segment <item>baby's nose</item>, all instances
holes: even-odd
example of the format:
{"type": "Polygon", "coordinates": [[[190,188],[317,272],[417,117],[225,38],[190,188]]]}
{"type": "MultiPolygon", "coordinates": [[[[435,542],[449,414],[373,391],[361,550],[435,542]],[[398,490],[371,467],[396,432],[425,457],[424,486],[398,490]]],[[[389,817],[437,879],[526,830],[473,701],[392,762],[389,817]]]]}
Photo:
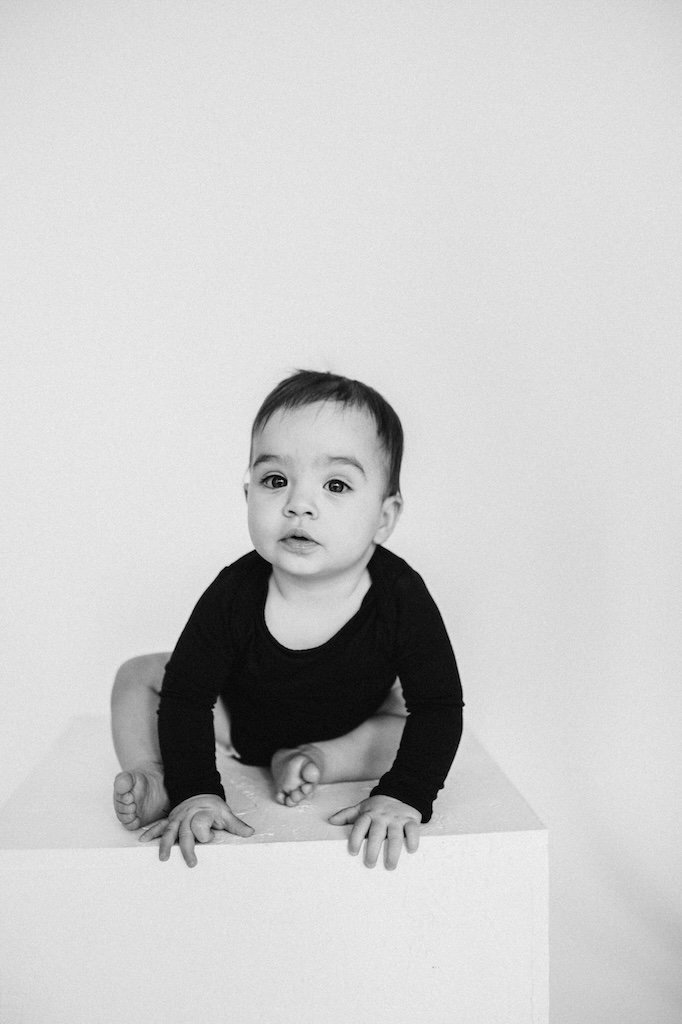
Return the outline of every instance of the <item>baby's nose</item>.
{"type": "Polygon", "coordinates": [[[296,517],[307,515],[308,516],[315,516],[317,512],[316,506],[313,498],[308,489],[298,487],[290,489],[285,506],[285,515],[296,517]]]}

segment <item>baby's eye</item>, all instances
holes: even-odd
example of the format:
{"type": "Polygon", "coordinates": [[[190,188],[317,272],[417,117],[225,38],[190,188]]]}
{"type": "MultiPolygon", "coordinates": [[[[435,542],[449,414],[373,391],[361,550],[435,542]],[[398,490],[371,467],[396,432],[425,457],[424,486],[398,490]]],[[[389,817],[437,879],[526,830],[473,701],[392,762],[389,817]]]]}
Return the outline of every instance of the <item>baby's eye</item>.
{"type": "Polygon", "coordinates": [[[330,492],[335,493],[343,493],[347,490],[351,489],[347,483],[337,479],[333,479],[327,482],[326,486],[330,492]]]}
{"type": "Polygon", "coordinates": [[[261,481],[262,485],[271,489],[278,489],[287,486],[287,479],[280,474],[273,473],[265,476],[261,481]]]}

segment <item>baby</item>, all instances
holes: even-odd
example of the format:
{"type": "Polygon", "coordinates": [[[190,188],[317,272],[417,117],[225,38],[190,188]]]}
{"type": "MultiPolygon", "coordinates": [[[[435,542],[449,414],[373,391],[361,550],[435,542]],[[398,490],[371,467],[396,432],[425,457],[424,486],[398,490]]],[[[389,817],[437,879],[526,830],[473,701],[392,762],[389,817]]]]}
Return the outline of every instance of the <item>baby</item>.
{"type": "Polygon", "coordinates": [[[112,731],[121,769],[114,782],[114,808],[121,823],[131,831],[146,825],[141,841],[160,838],[160,860],[167,860],[176,840],[189,867],[196,865],[195,844],[210,842],[213,829],[248,837],[255,831],[230,811],[216,766],[215,742],[223,742],[242,763],[270,767],[277,801],[290,807],[311,796],[320,783],[380,779],[367,798],[329,818],[334,825],[352,825],[348,851],[357,855],[365,842],[364,864],[373,868],[383,848],[386,868],[395,869],[404,844],[410,853],[418,848],[420,822],[427,822],[457,750],[462,730],[462,692],[455,659],[440,613],[419,575],[403,560],[382,546],[392,533],[402,509],[399,479],[403,445],[402,427],[394,410],[375,390],[359,382],[328,373],[300,371],[280,383],[265,400],[253,423],[248,481],[245,485],[249,533],[255,549],[221,571],[199,600],[172,654],[137,657],[119,669],[112,694],[112,731]]]}

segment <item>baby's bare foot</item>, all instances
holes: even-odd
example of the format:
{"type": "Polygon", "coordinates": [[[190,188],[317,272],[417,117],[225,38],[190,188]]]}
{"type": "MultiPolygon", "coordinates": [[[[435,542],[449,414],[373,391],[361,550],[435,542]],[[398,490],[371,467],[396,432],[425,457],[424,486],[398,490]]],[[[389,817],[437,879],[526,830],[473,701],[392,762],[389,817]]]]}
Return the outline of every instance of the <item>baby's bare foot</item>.
{"type": "Polygon", "coordinates": [[[278,750],[272,758],[271,769],[275,787],[275,797],[277,802],[290,806],[294,806],[313,793],[321,781],[324,767],[324,756],[318,748],[312,745],[306,745],[298,748],[278,750]]]}
{"type": "Polygon", "coordinates": [[[144,768],[120,772],[116,777],[114,783],[114,809],[119,820],[126,829],[134,830],[151,823],[166,815],[170,807],[163,779],[162,767],[146,766],[144,768]]]}

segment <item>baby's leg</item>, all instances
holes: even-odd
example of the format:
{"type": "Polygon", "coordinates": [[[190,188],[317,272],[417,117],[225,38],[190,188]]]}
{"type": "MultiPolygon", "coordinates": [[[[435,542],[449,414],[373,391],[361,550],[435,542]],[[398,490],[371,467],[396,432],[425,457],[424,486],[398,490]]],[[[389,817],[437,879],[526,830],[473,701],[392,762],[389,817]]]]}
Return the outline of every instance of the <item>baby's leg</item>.
{"type": "Polygon", "coordinates": [[[399,682],[396,681],[389,695],[377,714],[346,735],[334,739],[307,744],[291,750],[280,750],[273,757],[271,767],[278,802],[293,806],[312,794],[318,784],[373,779],[380,778],[392,765],[401,739],[407,713],[399,682]]]}
{"type": "MultiPolygon", "coordinates": [[[[122,770],[114,779],[114,807],[118,818],[127,829],[135,830],[164,816],[170,808],[164,782],[163,768],[157,730],[157,713],[165,667],[171,655],[164,653],[139,656],[125,662],[116,674],[111,700],[113,743],[122,770]]],[[[229,724],[221,701],[217,702],[214,718],[217,741],[229,744],[229,724]]]]}
{"type": "Polygon", "coordinates": [[[128,830],[135,830],[164,816],[170,809],[163,779],[163,768],[157,730],[157,712],[165,667],[170,654],[151,654],[133,658],[123,664],[116,674],[111,698],[112,730],[114,746],[122,770],[114,779],[114,809],[119,820],[128,830]]]}

